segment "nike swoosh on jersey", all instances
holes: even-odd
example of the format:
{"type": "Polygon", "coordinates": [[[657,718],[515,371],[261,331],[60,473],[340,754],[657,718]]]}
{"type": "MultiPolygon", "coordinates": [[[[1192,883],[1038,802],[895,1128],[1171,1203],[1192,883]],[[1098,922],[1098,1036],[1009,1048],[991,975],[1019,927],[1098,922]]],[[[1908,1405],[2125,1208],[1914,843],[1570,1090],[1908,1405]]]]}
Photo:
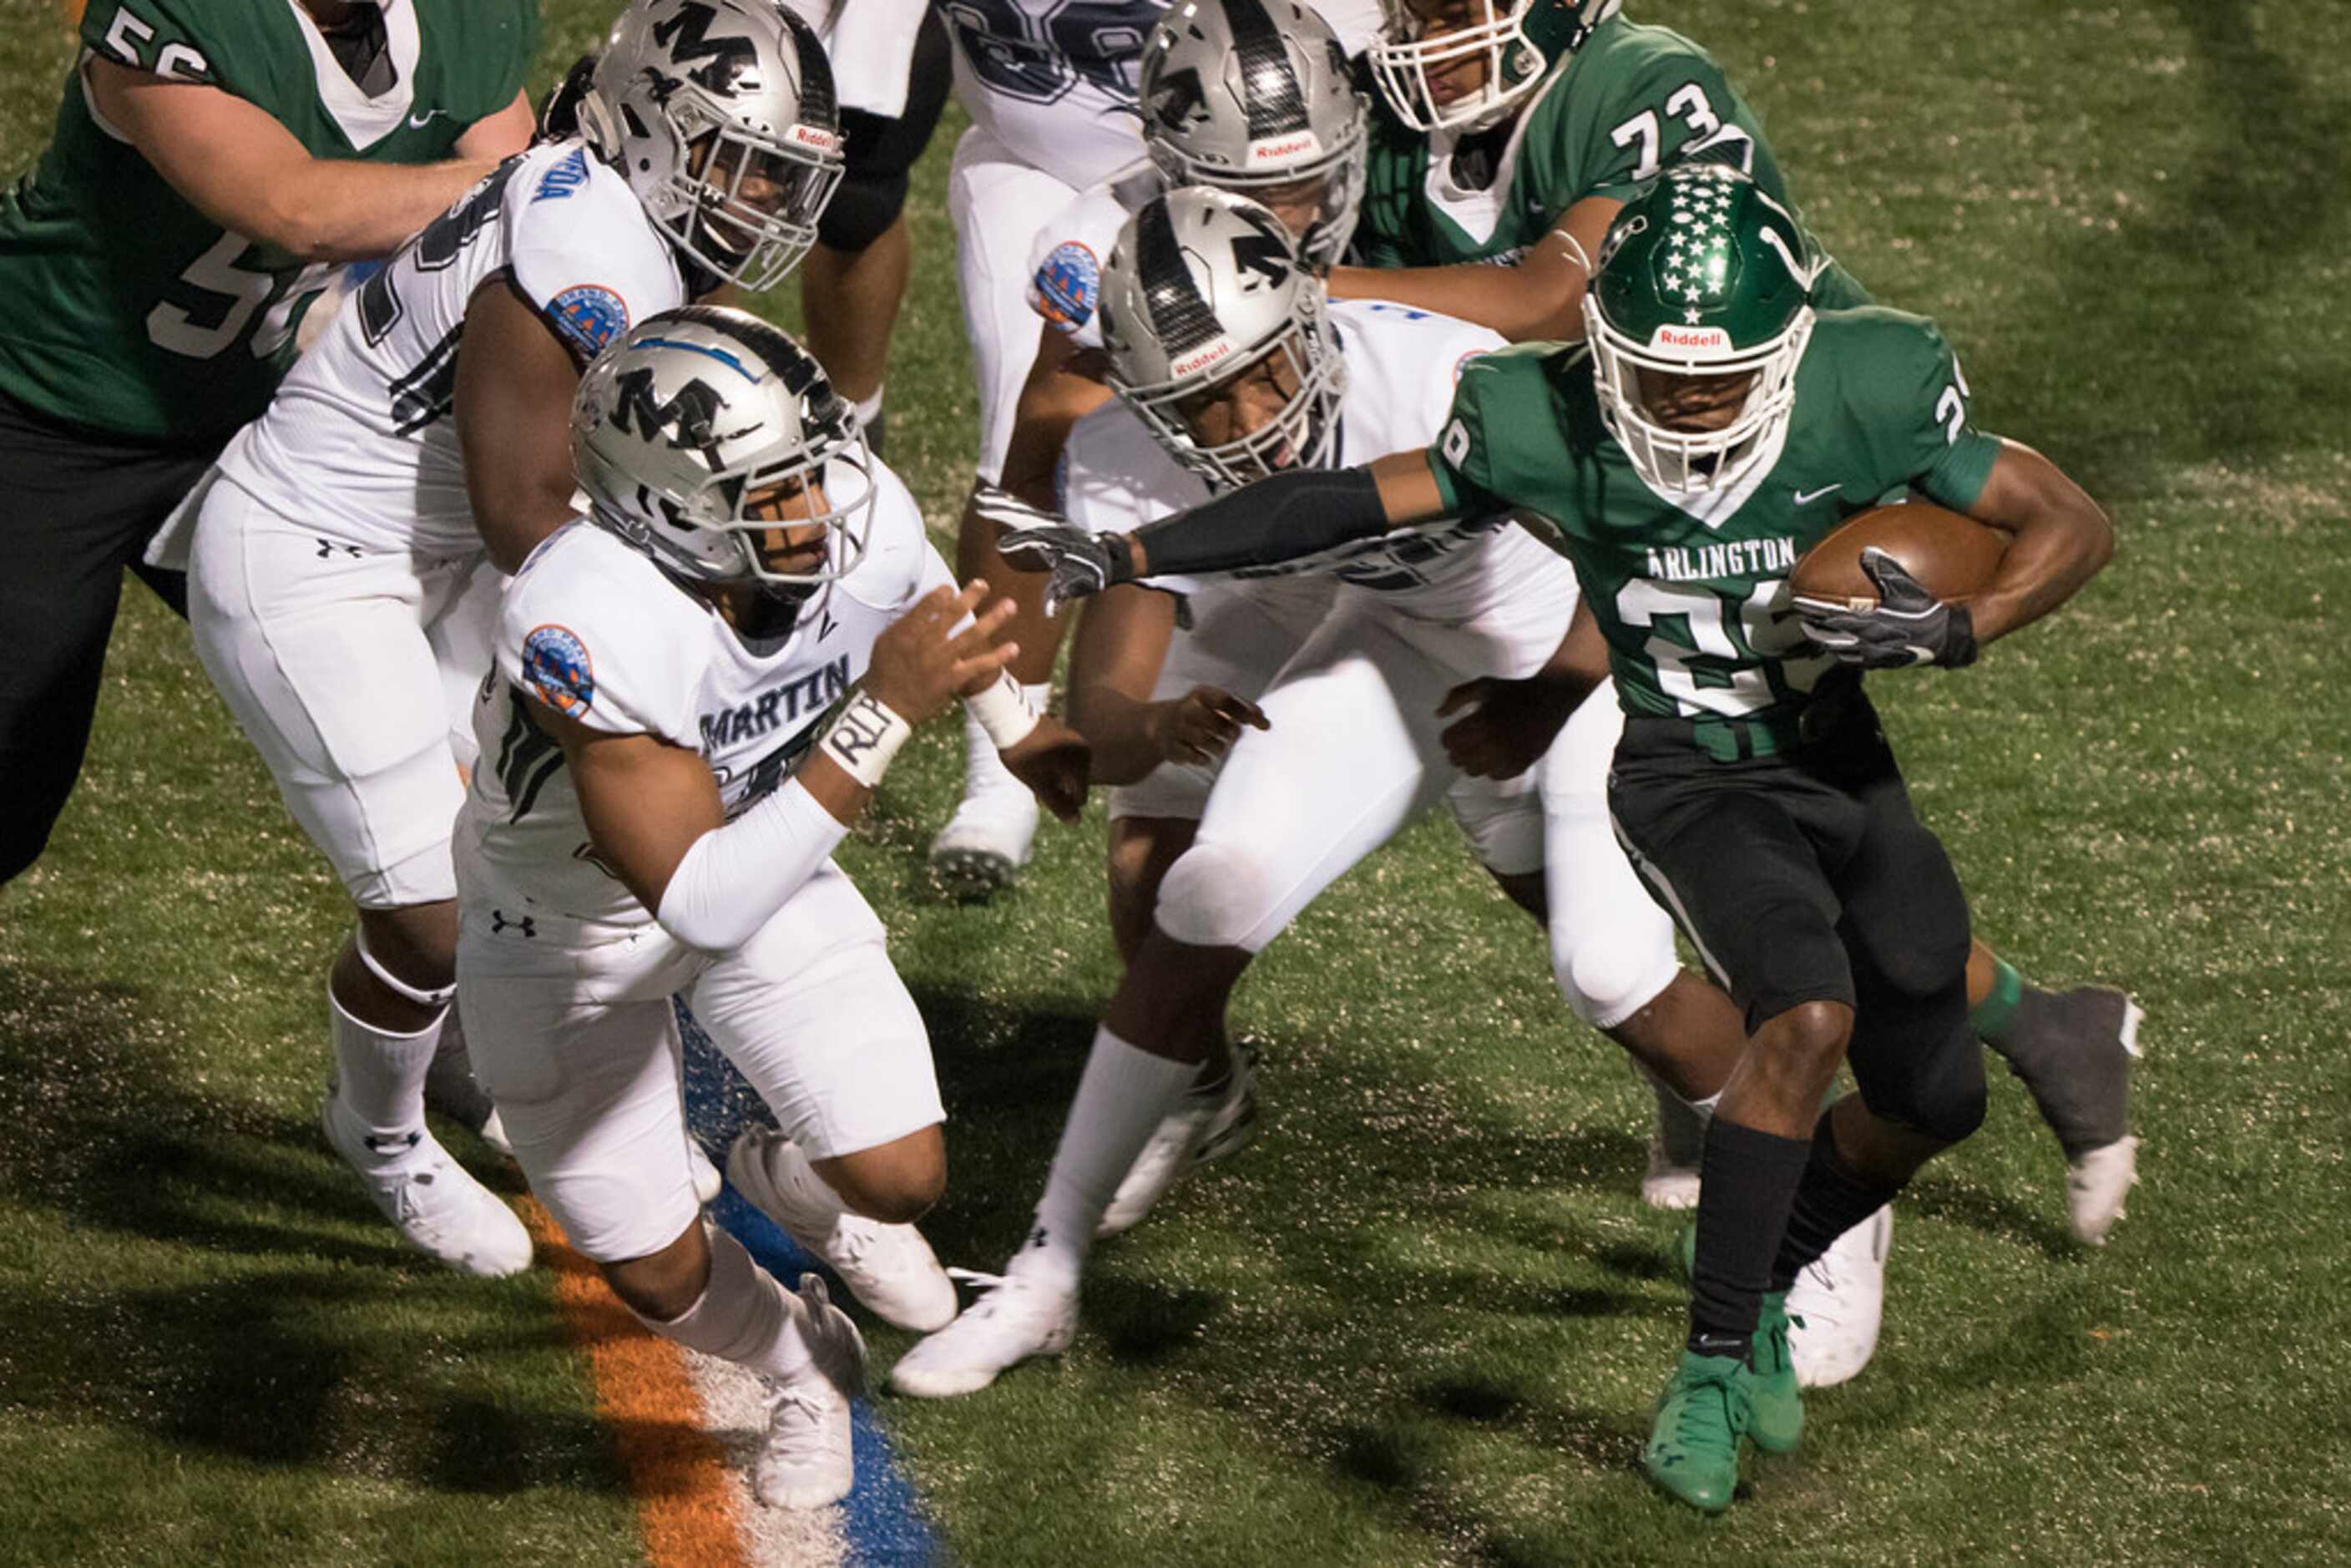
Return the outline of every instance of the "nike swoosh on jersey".
{"type": "Polygon", "coordinates": [[[434,118],[444,116],[446,112],[444,109],[434,108],[426,111],[422,115],[411,114],[406,121],[410,128],[422,128],[434,118]]]}
{"type": "Polygon", "coordinates": [[[1841,489],[1841,485],[1832,485],[1811,492],[1796,491],[1793,496],[1793,504],[1799,506],[1809,504],[1841,489]]]}

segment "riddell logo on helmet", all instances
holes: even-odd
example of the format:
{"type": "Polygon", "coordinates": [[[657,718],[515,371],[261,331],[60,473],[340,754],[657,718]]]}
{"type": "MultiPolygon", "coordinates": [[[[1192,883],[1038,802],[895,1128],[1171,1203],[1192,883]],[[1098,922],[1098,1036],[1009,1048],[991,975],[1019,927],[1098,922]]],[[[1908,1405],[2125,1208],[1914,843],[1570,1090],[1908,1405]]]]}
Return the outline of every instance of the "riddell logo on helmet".
{"type": "Polygon", "coordinates": [[[1692,328],[1661,325],[1656,329],[1649,346],[1654,349],[1667,348],[1687,350],[1728,350],[1733,347],[1728,331],[1719,327],[1692,328]]]}
{"type": "Polygon", "coordinates": [[[1284,161],[1299,156],[1318,154],[1322,151],[1317,136],[1311,130],[1286,137],[1252,142],[1248,151],[1248,160],[1253,163],[1284,161]]]}
{"type": "Polygon", "coordinates": [[[809,147],[820,152],[830,152],[839,147],[839,138],[833,133],[801,123],[794,123],[786,139],[794,143],[809,147]]]}
{"type": "Polygon", "coordinates": [[[1185,358],[1173,361],[1169,367],[1171,378],[1180,378],[1188,376],[1217,363],[1235,351],[1230,339],[1221,339],[1205,349],[1185,358]]]}

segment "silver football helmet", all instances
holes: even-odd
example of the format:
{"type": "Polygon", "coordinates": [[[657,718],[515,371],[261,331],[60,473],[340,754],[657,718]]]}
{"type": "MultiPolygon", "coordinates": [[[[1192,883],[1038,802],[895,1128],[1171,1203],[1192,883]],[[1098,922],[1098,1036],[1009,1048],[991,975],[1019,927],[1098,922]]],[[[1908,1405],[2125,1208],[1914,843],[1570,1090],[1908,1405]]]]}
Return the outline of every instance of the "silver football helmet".
{"type": "Polygon", "coordinates": [[[1170,186],[1208,184],[1286,207],[1285,187],[1310,191],[1309,182],[1321,182],[1315,213],[1301,234],[1301,253],[1318,273],[1335,264],[1352,235],[1364,185],[1367,105],[1353,85],[1343,47],[1326,22],[1300,0],[1181,0],[1165,16],[1144,48],[1137,74],[1146,149],[1170,186]]]}
{"type": "Polygon", "coordinates": [[[850,407],[832,389],[820,365],[786,333],[743,311],[714,306],[689,306],[653,315],[633,328],[590,366],[575,395],[570,432],[576,476],[591,501],[591,517],[681,580],[716,585],[755,583],[801,596],[850,572],[863,556],[875,488],[872,459],[850,407]],[[822,565],[807,570],[776,570],[761,550],[762,536],[814,524],[826,527],[822,565]]]}
{"type": "Polygon", "coordinates": [[[681,251],[706,272],[753,291],[767,290],[791,270],[815,241],[817,222],[843,174],[843,153],[834,83],[823,47],[807,24],[774,0],[635,0],[616,22],[577,110],[580,131],[591,148],[622,172],[648,212],[681,251]]]}
{"type": "Polygon", "coordinates": [[[1273,214],[1243,195],[1190,185],[1147,202],[1123,226],[1104,268],[1100,310],[1111,386],[1134,408],[1165,450],[1216,487],[1239,486],[1288,467],[1327,467],[1334,458],[1345,372],[1323,288],[1299,256],[1297,244],[1273,214]],[[1262,417],[1240,412],[1276,399],[1280,405],[1262,417]],[[1254,398],[1235,396],[1246,382],[1260,389],[1254,398]]]}
{"type": "Polygon", "coordinates": [[[1419,132],[1480,130],[1503,120],[1534,94],[1554,64],[1573,54],[1594,27],[1617,13],[1622,0],[1380,0],[1384,26],[1368,51],[1374,78],[1389,107],[1404,124],[1419,132]],[[1485,64],[1479,85],[1466,91],[1441,96],[1434,84],[1474,57],[1485,64]]]}

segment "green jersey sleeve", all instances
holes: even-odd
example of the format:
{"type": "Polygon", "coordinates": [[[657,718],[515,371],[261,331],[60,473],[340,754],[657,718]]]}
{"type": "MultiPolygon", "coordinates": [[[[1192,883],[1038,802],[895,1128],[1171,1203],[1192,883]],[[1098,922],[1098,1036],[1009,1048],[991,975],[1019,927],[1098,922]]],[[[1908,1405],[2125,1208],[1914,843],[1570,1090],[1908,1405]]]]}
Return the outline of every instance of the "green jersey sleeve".
{"type": "Polygon", "coordinates": [[[1513,350],[1472,358],[1462,368],[1457,380],[1455,395],[1430,456],[1430,467],[1447,510],[1464,517],[1505,509],[1496,492],[1494,459],[1489,442],[1489,393],[1507,398],[1512,378],[1510,361],[1520,356],[1513,350]]]}
{"type": "Polygon", "coordinates": [[[133,69],[192,82],[213,84],[218,79],[211,63],[196,45],[197,29],[182,17],[182,5],[172,0],[94,0],[83,9],[79,30],[83,43],[99,55],[133,69]]]}
{"type": "Polygon", "coordinates": [[[1867,325],[1848,361],[1855,371],[1845,380],[1849,413],[1869,455],[1876,480],[1888,489],[1908,485],[1946,507],[1964,512],[1975,503],[2001,451],[1999,440],[1978,430],[1972,422],[1970,390],[1954,351],[1938,326],[1926,318],[1880,308],[1853,313],[1867,325]]]}

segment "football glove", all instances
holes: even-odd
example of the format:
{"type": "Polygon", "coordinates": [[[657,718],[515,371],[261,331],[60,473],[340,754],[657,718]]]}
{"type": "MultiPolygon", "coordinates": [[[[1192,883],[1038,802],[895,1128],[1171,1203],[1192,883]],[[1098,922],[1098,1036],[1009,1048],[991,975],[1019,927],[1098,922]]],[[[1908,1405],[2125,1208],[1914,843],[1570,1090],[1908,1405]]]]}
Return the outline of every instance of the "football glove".
{"type": "Polygon", "coordinates": [[[972,503],[976,515],[1004,530],[998,538],[998,551],[1008,562],[1021,570],[1049,574],[1043,606],[1048,616],[1058,614],[1063,605],[1134,578],[1126,536],[1117,533],[1095,535],[1070,525],[1053,514],[1030,506],[999,487],[983,485],[975,491],[972,503]]]}
{"type": "Polygon", "coordinates": [[[1904,667],[1929,664],[1959,668],[1974,662],[1978,651],[1970,612],[1966,606],[1937,600],[1887,551],[1874,546],[1864,549],[1860,564],[1865,574],[1880,592],[1877,606],[1857,611],[1841,602],[1797,597],[1793,601],[1809,639],[1843,663],[1870,668],[1904,667]]]}

